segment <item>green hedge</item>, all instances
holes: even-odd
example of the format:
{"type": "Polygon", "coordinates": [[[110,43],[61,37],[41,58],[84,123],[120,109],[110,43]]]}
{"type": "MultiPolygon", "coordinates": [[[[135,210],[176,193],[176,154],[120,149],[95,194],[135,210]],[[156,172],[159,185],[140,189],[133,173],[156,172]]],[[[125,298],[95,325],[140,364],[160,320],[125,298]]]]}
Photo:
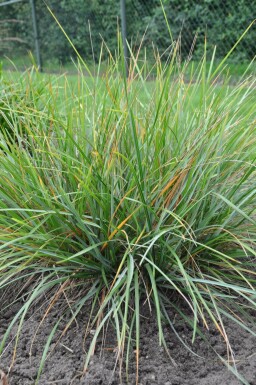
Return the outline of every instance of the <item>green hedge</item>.
{"type": "MultiPolygon", "coordinates": [[[[209,48],[212,52],[212,45],[217,45],[217,56],[222,57],[232,46],[250,23],[255,17],[255,10],[251,1],[245,0],[205,0],[199,1],[191,0],[164,0],[164,8],[175,40],[181,34],[181,52],[183,59],[187,56],[196,34],[197,38],[194,50],[194,57],[198,58],[202,54],[204,47],[204,38],[206,33],[209,48]]],[[[119,0],[48,0],[48,4],[81,54],[88,59],[92,57],[92,44],[95,60],[98,58],[103,37],[111,51],[115,51],[117,44],[117,27],[120,23],[120,17],[119,0]],[[90,32],[89,30],[88,19],[90,23],[90,32]]],[[[145,46],[151,47],[153,41],[162,54],[171,42],[159,0],[126,0],[128,37],[133,47],[137,47],[146,29],[145,46]]],[[[40,32],[40,41],[43,58],[49,60],[56,59],[62,62],[67,61],[74,52],[42,1],[36,1],[36,6],[40,32]]],[[[33,37],[30,6],[28,0],[19,3],[1,8],[2,19],[16,18],[22,22],[11,25],[11,34],[23,39],[25,43],[14,46],[15,55],[20,50],[26,51],[33,48],[33,37]]],[[[240,61],[249,61],[255,54],[256,28],[255,24],[236,50],[233,60],[240,61]]]]}

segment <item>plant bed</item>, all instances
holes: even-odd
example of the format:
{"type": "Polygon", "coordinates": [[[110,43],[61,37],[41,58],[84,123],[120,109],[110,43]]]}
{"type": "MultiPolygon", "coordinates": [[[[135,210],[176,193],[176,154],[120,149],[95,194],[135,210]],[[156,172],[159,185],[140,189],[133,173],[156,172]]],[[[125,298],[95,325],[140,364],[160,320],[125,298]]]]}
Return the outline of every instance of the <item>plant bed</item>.
{"type": "MultiPolygon", "coordinates": [[[[222,384],[237,385],[242,384],[215,353],[220,354],[224,360],[228,361],[226,346],[219,334],[213,331],[207,333],[208,344],[200,336],[192,346],[191,344],[191,330],[174,311],[170,313],[179,334],[186,344],[192,349],[193,353],[183,346],[166,325],[164,328],[168,349],[175,364],[170,360],[163,347],[159,347],[158,336],[158,330],[154,312],[151,314],[146,308],[143,315],[143,325],[141,333],[141,345],[139,375],[141,385],[211,385],[222,384]]],[[[108,331],[100,337],[86,374],[83,373],[86,350],[94,333],[90,333],[85,343],[84,338],[86,331],[86,320],[88,320],[88,310],[85,308],[62,338],[58,339],[66,325],[65,321],[60,324],[59,329],[49,346],[49,354],[41,375],[38,385],[56,384],[65,385],[97,385],[102,384],[117,385],[121,384],[116,351],[116,341],[115,332],[109,327],[108,331]]],[[[36,304],[27,316],[20,335],[16,354],[13,362],[14,347],[17,329],[13,329],[0,361],[1,368],[9,372],[9,385],[34,385],[45,345],[50,331],[58,319],[60,311],[67,304],[65,298],[57,303],[42,324],[41,322],[47,308],[45,302],[36,304]]],[[[237,370],[251,385],[256,383],[256,358],[255,339],[252,335],[231,323],[227,320],[225,324],[234,353],[237,370]]],[[[21,305],[17,304],[6,313],[1,312],[0,321],[0,339],[21,305]]],[[[131,360],[128,369],[128,385],[136,384],[136,369],[135,360],[131,360]]],[[[124,367],[122,373],[123,384],[126,384],[126,368],[124,367]]],[[[7,298],[11,303],[13,298],[10,294],[7,298]]]]}

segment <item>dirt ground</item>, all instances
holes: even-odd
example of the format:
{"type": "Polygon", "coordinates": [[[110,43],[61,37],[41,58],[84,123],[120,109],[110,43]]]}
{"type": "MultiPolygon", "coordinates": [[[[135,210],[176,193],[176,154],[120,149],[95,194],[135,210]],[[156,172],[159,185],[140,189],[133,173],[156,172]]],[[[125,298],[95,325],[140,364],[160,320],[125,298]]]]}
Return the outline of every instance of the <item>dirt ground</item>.
{"type": "MultiPolygon", "coordinates": [[[[238,385],[242,383],[234,375],[221,361],[213,350],[206,344],[202,338],[198,337],[192,348],[195,355],[182,345],[168,326],[164,327],[168,349],[175,364],[171,361],[163,347],[159,347],[157,328],[154,315],[148,314],[143,318],[141,328],[141,342],[139,380],[140,385],[238,385]]],[[[120,385],[119,365],[116,361],[115,336],[110,330],[105,335],[101,336],[88,370],[83,376],[83,367],[85,359],[85,354],[89,341],[84,342],[85,323],[89,309],[85,309],[76,320],[62,338],[58,341],[58,332],[53,338],[50,344],[50,354],[44,366],[38,385],[120,385]]],[[[17,326],[13,328],[10,337],[0,358],[0,368],[8,374],[9,385],[31,385],[36,383],[38,370],[46,341],[61,311],[61,304],[60,302],[46,318],[43,323],[40,323],[45,312],[44,308],[39,304],[30,311],[24,323],[18,342],[15,359],[13,359],[17,326]]],[[[249,385],[256,385],[256,338],[232,323],[227,322],[226,327],[235,357],[237,368],[249,385]]],[[[0,339],[22,304],[18,303],[9,310],[0,312],[0,339]]],[[[208,339],[211,345],[222,357],[227,358],[227,349],[220,336],[216,331],[208,332],[208,339]]],[[[175,327],[180,336],[191,346],[191,330],[181,322],[175,314],[170,314],[173,320],[176,316],[175,327]]],[[[135,360],[130,359],[128,385],[136,385],[136,369],[135,360]]],[[[59,325],[60,332],[65,328],[66,322],[64,318],[59,325]]],[[[124,368],[123,373],[123,384],[127,383],[124,368]]]]}

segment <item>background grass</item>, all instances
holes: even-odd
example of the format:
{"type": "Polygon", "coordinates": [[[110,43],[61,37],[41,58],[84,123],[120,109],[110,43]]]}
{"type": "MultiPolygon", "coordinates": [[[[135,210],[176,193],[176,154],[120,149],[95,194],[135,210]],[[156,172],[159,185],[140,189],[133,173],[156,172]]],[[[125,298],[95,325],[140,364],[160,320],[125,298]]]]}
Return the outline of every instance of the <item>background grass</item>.
{"type": "MultiPolygon", "coordinates": [[[[3,71],[10,73],[11,71],[15,73],[19,71],[24,71],[34,65],[36,66],[36,62],[34,58],[30,52],[25,56],[16,57],[3,56],[0,60],[3,71]]],[[[244,72],[247,71],[249,75],[256,76],[256,65],[254,61],[249,68],[249,61],[245,63],[237,63],[229,62],[223,74],[222,78],[225,78],[228,74],[233,82],[237,82],[241,76],[243,76],[244,72]]],[[[72,79],[72,75],[76,76],[76,69],[73,63],[77,60],[71,61],[67,63],[62,65],[61,65],[56,62],[52,61],[48,61],[43,64],[43,71],[47,74],[69,74],[72,79]]],[[[145,62],[143,58],[142,60],[138,61],[138,65],[142,67],[146,66],[148,71],[151,71],[151,77],[156,76],[156,72],[153,60],[145,62]]],[[[191,72],[200,65],[200,61],[196,61],[192,59],[187,67],[186,72],[186,76],[189,78],[191,72]]],[[[107,61],[101,63],[101,74],[107,71],[108,65],[107,61]]],[[[93,73],[96,64],[92,61],[87,64],[93,73]]],[[[220,63],[220,60],[216,60],[213,64],[213,68],[216,69],[220,63]]],[[[209,59],[206,64],[208,71],[211,64],[209,59]]],[[[87,72],[84,68],[84,73],[87,74],[87,72]]]]}

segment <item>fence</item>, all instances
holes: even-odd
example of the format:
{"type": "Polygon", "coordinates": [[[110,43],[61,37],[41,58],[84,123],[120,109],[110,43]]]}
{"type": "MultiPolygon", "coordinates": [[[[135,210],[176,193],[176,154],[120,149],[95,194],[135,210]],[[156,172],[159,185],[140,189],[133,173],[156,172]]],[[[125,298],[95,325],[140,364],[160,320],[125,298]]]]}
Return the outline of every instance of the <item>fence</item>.
{"type": "MultiPolygon", "coordinates": [[[[193,56],[196,61],[201,57],[204,50],[206,36],[208,49],[212,52],[213,46],[217,46],[216,57],[220,58],[228,52],[256,16],[255,2],[246,0],[183,0],[162,0],[162,5],[160,0],[108,0],[47,0],[48,5],[82,56],[87,60],[99,61],[102,41],[112,53],[117,49],[118,29],[120,30],[121,4],[125,5],[126,10],[127,40],[134,50],[138,49],[143,35],[144,41],[142,50],[147,47],[148,57],[152,56],[154,51],[158,50],[163,57],[167,56],[171,40],[166,21],[168,21],[174,40],[180,39],[180,53],[183,60],[193,51],[193,56]]],[[[60,64],[68,64],[74,55],[74,51],[42,0],[0,0],[0,61],[6,61],[6,56],[14,60],[18,66],[26,63],[28,51],[36,52],[37,62],[42,60],[43,66],[53,67],[60,64]]],[[[256,28],[255,22],[252,27],[232,55],[230,59],[236,62],[248,62],[255,56],[256,28]]]]}

